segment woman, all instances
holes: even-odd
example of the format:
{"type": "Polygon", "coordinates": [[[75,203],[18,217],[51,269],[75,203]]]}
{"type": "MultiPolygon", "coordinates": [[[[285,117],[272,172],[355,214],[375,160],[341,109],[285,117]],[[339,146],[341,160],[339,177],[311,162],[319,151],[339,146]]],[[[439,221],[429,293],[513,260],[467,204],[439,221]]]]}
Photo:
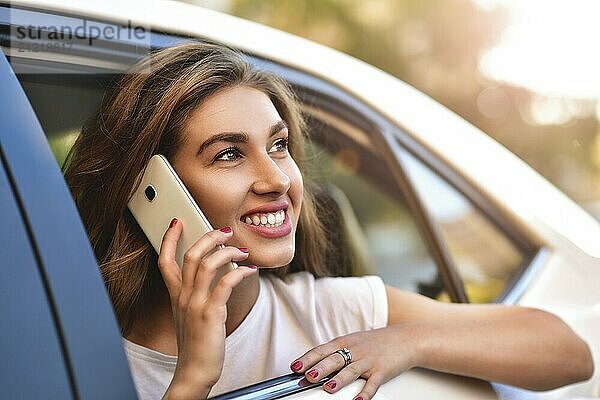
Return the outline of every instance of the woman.
{"type": "Polygon", "coordinates": [[[548,389],[590,378],[594,367],[588,347],[560,319],[543,311],[515,306],[445,304],[383,285],[378,277],[330,278],[327,235],[316,211],[315,201],[301,173],[305,127],[291,90],[278,78],[249,66],[238,52],[209,43],[187,43],[153,53],[133,68],[115,88],[114,95],[104,102],[97,115],[84,127],[69,156],[65,174],[89,234],[119,322],[135,383],[141,398],[200,399],[288,372],[288,367],[314,382],[338,370],[323,388],[334,393],[360,376],[368,380],[356,400],[370,400],[382,383],[408,369],[417,366],[540,390],[548,389]],[[186,252],[184,264],[178,266],[173,255],[184,224],[175,218],[167,228],[158,257],[125,207],[137,184],[136,178],[153,154],[165,154],[216,230],[204,235],[186,252]],[[218,268],[231,260],[241,265],[210,286],[218,268]]]}

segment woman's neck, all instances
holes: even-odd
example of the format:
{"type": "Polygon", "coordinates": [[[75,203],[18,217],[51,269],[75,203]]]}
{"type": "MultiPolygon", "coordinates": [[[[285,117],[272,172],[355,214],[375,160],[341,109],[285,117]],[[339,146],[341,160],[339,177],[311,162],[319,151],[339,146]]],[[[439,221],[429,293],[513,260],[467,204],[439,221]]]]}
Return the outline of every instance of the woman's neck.
{"type": "MultiPolygon", "coordinates": [[[[139,314],[131,331],[126,337],[130,341],[167,355],[177,355],[177,340],[170,300],[166,287],[162,284],[151,305],[146,306],[147,310],[139,314]]],[[[241,324],[252,308],[258,296],[259,290],[259,274],[253,274],[242,281],[233,291],[227,304],[226,336],[229,336],[241,324]]]]}

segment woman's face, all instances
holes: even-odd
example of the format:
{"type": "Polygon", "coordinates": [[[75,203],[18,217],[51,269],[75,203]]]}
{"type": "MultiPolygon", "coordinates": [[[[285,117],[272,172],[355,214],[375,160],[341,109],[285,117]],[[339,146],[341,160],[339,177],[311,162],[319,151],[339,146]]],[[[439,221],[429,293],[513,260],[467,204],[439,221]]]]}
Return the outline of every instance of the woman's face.
{"type": "Polygon", "coordinates": [[[192,114],[184,130],[184,141],[172,160],[174,168],[215,229],[225,226],[231,226],[235,235],[228,245],[249,248],[249,257],[244,264],[262,267],[278,267],[288,264],[293,257],[295,248],[295,233],[302,203],[303,183],[299,169],[287,150],[288,129],[267,95],[253,88],[238,86],[221,91],[205,100],[192,114]]]}

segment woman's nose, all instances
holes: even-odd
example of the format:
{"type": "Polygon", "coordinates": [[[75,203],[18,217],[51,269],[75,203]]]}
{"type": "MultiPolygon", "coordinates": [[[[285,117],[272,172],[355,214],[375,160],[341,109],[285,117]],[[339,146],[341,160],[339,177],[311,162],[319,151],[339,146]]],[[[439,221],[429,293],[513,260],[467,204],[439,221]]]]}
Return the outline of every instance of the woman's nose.
{"type": "Polygon", "coordinates": [[[272,158],[266,156],[266,159],[258,164],[255,169],[256,177],[252,189],[256,194],[264,194],[273,193],[281,195],[285,193],[290,189],[291,183],[291,179],[272,158]]]}

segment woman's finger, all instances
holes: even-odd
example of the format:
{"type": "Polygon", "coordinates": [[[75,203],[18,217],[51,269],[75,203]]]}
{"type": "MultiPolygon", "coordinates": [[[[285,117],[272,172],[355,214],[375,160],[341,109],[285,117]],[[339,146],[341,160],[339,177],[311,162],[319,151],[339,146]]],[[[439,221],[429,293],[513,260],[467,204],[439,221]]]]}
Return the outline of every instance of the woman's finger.
{"type": "Polygon", "coordinates": [[[371,368],[370,361],[364,359],[351,363],[342,369],[334,376],[325,383],[323,387],[328,393],[334,393],[338,391],[342,388],[355,381],[362,375],[371,368]]]}
{"type": "Polygon", "coordinates": [[[374,374],[369,377],[361,391],[357,396],[355,396],[353,400],[371,400],[375,395],[380,386],[383,384],[383,378],[378,374],[374,374]]]}
{"type": "MultiPolygon", "coordinates": [[[[291,368],[294,372],[301,373],[308,371],[313,366],[336,351],[344,347],[335,339],[331,341],[315,347],[291,363],[291,368]]],[[[313,382],[320,379],[311,379],[313,382]]]]}
{"type": "Polygon", "coordinates": [[[171,299],[177,298],[179,294],[182,280],[180,267],[176,261],[176,250],[178,241],[182,231],[182,222],[174,218],[171,222],[163,237],[161,244],[158,261],[158,266],[169,293],[171,299]]]}
{"type": "Polygon", "coordinates": [[[229,272],[220,279],[211,294],[209,300],[212,306],[216,307],[225,305],[229,299],[232,291],[243,279],[253,274],[257,273],[257,266],[241,266],[236,269],[229,272]]]}
{"type": "Polygon", "coordinates": [[[344,367],[345,363],[345,359],[338,353],[333,352],[333,353],[329,355],[320,361],[307,371],[305,375],[307,379],[312,382],[316,382],[325,377],[335,372],[340,370],[344,367]]]}
{"type": "Polygon", "coordinates": [[[184,260],[182,268],[182,281],[179,301],[186,305],[192,293],[195,280],[196,273],[201,260],[209,253],[217,248],[218,245],[223,244],[232,237],[233,231],[228,227],[211,231],[205,234],[199,239],[188,249],[184,255],[184,260]]]}
{"type": "Polygon", "coordinates": [[[237,262],[245,260],[249,254],[236,247],[227,246],[223,248],[218,249],[201,260],[195,277],[194,292],[198,292],[208,298],[209,291],[215,277],[219,268],[224,268],[225,265],[233,261],[237,262]]]}

